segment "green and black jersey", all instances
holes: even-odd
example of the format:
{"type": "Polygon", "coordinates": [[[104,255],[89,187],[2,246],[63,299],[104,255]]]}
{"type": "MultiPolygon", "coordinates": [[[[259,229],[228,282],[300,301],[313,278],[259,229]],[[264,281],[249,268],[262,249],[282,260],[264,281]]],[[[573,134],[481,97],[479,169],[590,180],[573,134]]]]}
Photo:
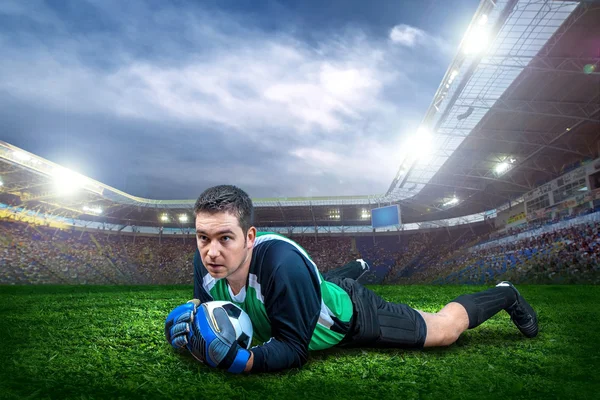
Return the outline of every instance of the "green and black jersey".
{"type": "Polygon", "coordinates": [[[207,271],[197,250],[194,257],[194,296],[203,302],[215,300],[230,301],[238,305],[249,314],[253,325],[254,338],[264,344],[253,347],[254,359],[253,371],[274,371],[303,365],[307,359],[309,350],[317,350],[329,348],[339,343],[348,331],[353,311],[353,306],[348,294],[335,284],[325,281],[307,252],[295,242],[283,236],[273,233],[258,233],[254,245],[247,284],[235,297],[225,279],[215,280],[207,271]]]}

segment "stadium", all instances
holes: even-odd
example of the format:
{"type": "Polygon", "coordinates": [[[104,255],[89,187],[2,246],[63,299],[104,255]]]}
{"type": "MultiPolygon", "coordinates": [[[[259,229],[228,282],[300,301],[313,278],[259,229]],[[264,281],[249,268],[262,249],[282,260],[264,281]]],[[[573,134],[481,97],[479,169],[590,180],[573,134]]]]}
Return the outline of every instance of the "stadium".
{"type": "Polygon", "coordinates": [[[179,358],[164,341],[163,324],[169,309],[190,298],[196,242],[194,207],[196,199],[158,200],[138,197],[82,175],[7,142],[0,141],[0,239],[2,246],[0,277],[2,328],[3,398],[319,398],[594,398],[600,387],[594,376],[600,366],[597,349],[600,261],[600,1],[482,0],[447,70],[385,193],[356,196],[252,198],[258,232],[274,232],[292,239],[306,249],[324,276],[352,260],[363,258],[371,266],[358,280],[383,296],[433,313],[461,293],[482,290],[506,279],[517,285],[540,313],[540,336],[532,341],[521,340],[507,315],[497,315],[481,329],[466,332],[453,347],[419,352],[395,350],[333,350],[314,353],[304,368],[267,376],[251,375],[240,379],[179,358]]]}

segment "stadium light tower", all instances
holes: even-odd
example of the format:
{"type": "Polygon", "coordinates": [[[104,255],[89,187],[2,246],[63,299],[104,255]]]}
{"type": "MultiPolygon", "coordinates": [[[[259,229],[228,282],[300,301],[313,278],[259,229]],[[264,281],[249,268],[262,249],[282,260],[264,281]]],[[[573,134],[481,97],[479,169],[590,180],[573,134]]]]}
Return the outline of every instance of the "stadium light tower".
{"type": "Polygon", "coordinates": [[[179,221],[183,223],[184,223],[188,222],[188,218],[187,214],[181,214],[179,217],[179,221]]]}

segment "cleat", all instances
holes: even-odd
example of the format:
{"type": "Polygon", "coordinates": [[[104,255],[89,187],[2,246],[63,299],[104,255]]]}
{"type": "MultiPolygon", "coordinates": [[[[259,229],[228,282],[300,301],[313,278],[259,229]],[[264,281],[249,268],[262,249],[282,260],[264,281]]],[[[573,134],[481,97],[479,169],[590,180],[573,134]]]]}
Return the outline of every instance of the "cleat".
{"type": "Polygon", "coordinates": [[[496,285],[496,287],[509,287],[513,289],[517,295],[517,299],[514,304],[506,308],[506,310],[509,314],[513,322],[517,327],[526,337],[531,338],[535,337],[538,333],[538,324],[537,315],[533,309],[520,294],[513,284],[507,281],[503,281],[496,285]]]}
{"type": "Polygon", "coordinates": [[[362,268],[363,272],[369,271],[370,269],[370,267],[367,262],[362,259],[357,259],[356,261],[360,263],[362,268]]]}

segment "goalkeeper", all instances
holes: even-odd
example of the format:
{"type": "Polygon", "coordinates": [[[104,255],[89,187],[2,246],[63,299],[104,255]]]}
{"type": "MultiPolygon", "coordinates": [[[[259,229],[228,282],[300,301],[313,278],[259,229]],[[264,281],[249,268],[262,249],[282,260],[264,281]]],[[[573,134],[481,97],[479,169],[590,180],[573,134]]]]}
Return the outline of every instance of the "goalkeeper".
{"type": "MultiPolygon", "coordinates": [[[[388,302],[353,279],[338,276],[325,280],[305,250],[288,238],[272,233],[258,233],[252,225],[253,209],[251,198],[236,186],[223,185],[206,189],[195,203],[197,248],[194,258],[194,300],[175,308],[167,318],[164,332],[172,347],[189,352],[197,359],[210,366],[225,369],[231,372],[267,372],[302,366],[307,360],[309,350],[320,350],[334,346],[416,348],[451,345],[465,330],[475,328],[502,310],[506,310],[517,327],[527,338],[537,336],[538,326],[536,313],[510,282],[501,282],[495,287],[481,292],[459,296],[436,313],[429,313],[413,309],[405,304],[388,302]],[[208,321],[197,305],[214,300],[231,301],[249,314],[253,327],[254,336],[261,344],[248,350],[243,348],[232,338],[230,329],[219,329],[217,321],[208,321]]],[[[363,260],[357,260],[362,267],[367,267],[363,260]]]]}

